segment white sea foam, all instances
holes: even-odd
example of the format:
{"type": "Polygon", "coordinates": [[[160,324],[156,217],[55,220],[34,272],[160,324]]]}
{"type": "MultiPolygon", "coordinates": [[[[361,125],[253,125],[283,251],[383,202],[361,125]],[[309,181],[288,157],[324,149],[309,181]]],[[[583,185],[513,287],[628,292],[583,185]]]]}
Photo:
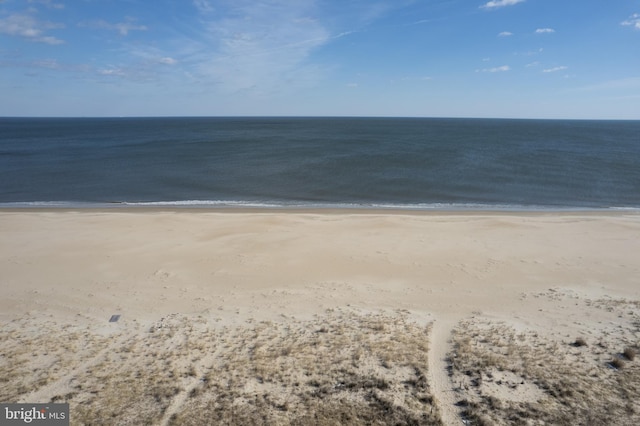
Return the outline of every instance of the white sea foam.
{"type": "Polygon", "coordinates": [[[632,207],[604,207],[600,208],[586,207],[556,207],[531,205],[492,204],[470,203],[331,203],[234,200],[169,200],[161,201],[126,202],[122,201],[104,202],[45,201],[22,202],[0,203],[0,209],[9,208],[62,208],[82,209],[101,208],[183,208],[222,209],[228,208],[267,209],[285,209],[296,210],[307,209],[330,210],[397,210],[420,211],[492,211],[496,212],[505,211],[509,212],[530,211],[572,212],[591,211],[617,211],[640,212],[640,208],[632,207]]]}

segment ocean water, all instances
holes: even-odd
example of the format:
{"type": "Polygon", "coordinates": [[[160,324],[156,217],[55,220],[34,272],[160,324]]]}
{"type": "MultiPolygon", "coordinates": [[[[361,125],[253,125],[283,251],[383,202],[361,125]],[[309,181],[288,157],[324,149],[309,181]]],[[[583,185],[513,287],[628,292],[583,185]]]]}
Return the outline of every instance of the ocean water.
{"type": "Polygon", "coordinates": [[[595,121],[393,118],[0,118],[0,206],[103,206],[118,203],[133,205],[204,206],[358,207],[437,209],[526,209],[640,208],[640,121],[595,121]]]}

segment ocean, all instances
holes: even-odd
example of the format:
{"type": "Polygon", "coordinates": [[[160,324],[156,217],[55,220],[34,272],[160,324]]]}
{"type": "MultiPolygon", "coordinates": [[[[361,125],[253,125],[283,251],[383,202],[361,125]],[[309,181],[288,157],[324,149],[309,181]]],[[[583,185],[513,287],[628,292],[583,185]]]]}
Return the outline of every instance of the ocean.
{"type": "Polygon", "coordinates": [[[640,208],[640,121],[531,120],[412,118],[0,118],[0,207],[98,207],[113,206],[349,208],[456,209],[581,209],[640,208]]]}

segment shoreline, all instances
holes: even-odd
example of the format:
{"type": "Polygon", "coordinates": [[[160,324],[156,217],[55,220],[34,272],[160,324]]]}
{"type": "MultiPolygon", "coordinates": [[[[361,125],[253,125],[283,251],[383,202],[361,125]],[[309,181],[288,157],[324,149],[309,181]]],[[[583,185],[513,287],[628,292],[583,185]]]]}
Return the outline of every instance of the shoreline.
{"type": "Polygon", "coordinates": [[[187,205],[183,206],[165,205],[123,205],[118,202],[113,205],[81,206],[0,206],[0,214],[7,213],[54,213],[58,212],[119,213],[194,213],[259,214],[264,213],[283,214],[374,215],[415,215],[434,216],[465,215],[474,216],[481,215],[485,216],[554,215],[564,216],[571,215],[601,215],[605,216],[630,215],[640,215],[640,207],[604,207],[600,208],[584,207],[564,207],[560,208],[550,207],[529,208],[525,207],[501,208],[439,208],[385,207],[342,207],[268,206],[229,206],[187,205]]]}

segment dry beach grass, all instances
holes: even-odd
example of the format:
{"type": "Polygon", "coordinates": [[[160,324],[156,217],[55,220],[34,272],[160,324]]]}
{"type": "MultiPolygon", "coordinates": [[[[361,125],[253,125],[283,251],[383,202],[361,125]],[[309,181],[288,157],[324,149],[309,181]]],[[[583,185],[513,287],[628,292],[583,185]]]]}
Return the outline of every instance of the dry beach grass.
{"type": "MultiPolygon", "coordinates": [[[[223,325],[220,317],[208,311],[197,315],[171,314],[147,326],[125,319],[116,324],[101,325],[83,317],[64,324],[38,314],[28,314],[0,326],[2,385],[2,400],[68,402],[72,408],[72,424],[159,424],[182,425],[222,424],[287,425],[318,424],[443,424],[429,369],[431,323],[404,310],[371,312],[352,308],[335,308],[306,321],[283,316],[277,321],[246,320],[245,324],[223,325]]],[[[590,300],[554,289],[536,296],[550,304],[569,301],[580,306],[583,314],[593,320],[560,327],[554,332],[519,326],[497,318],[477,313],[458,322],[451,335],[451,348],[447,358],[449,379],[460,419],[476,425],[546,425],[636,424],[640,419],[640,366],[635,358],[640,342],[639,302],[610,299],[590,300]]]]}
{"type": "Polygon", "coordinates": [[[221,327],[204,316],[169,315],[147,328],[130,325],[103,330],[68,325],[61,330],[43,329],[42,318],[26,317],[3,325],[1,337],[3,344],[3,400],[40,400],[71,403],[73,424],[181,424],[192,425],[217,424],[439,424],[439,416],[427,379],[429,326],[412,321],[406,313],[399,312],[392,315],[332,310],[310,321],[249,322],[243,326],[221,327]]]}
{"type": "Polygon", "coordinates": [[[537,424],[570,425],[631,425],[640,422],[640,367],[634,358],[640,342],[640,316],[638,312],[639,303],[622,300],[583,301],[574,297],[586,315],[592,314],[599,319],[596,324],[580,323],[573,330],[582,335],[574,339],[563,331],[540,332],[532,329],[518,330],[508,323],[484,318],[472,318],[462,321],[454,330],[449,358],[451,379],[458,398],[462,416],[472,424],[486,425],[537,424]]]}

